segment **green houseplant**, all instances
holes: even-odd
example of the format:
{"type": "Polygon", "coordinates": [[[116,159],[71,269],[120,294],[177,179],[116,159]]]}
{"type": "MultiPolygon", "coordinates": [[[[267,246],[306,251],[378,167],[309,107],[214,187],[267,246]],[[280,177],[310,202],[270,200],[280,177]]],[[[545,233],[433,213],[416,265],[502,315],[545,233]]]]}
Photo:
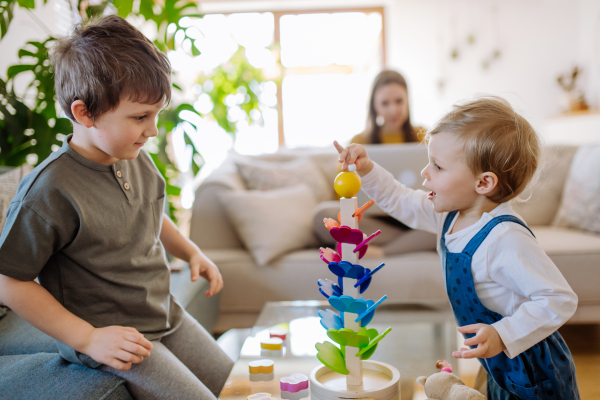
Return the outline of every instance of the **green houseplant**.
{"type": "MultiPolygon", "coordinates": [[[[44,159],[61,144],[61,140],[73,130],[71,122],[57,113],[53,71],[48,58],[48,50],[56,39],[50,35],[45,41],[28,41],[18,53],[19,63],[8,68],[6,81],[0,79],[0,166],[17,166],[27,162],[35,165],[44,159]],[[15,93],[15,78],[23,74],[29,77],[26,100],[15,93]]],[[[90,5],[88,1],[79,0],[76,9],[71,1],[71,12],[83,20],[109,13],[116,13],[124,18],[133,15],[155,23],[157,32],[154,42],[161,51],[168,52],[176,49],[175,36],[178,31],[186,32],[180,22],[183,17],[202,18],[197,12],[196,4],[190,1],[116,0],[106,0],[90,5]]],[[[202,83],[209,79],[213,80],[214,88],[210,93],[213,109],[203,115],[216,120],[225,131],[235,136],[235,125],[227,119],[227,106],[224,102],[225,96],[243,91],[247,94],[240,107],[245,113],[249,121],[253,122],[251,111],[258,108],[258,95],[251,90],[251,82],[262,82],[262,73],[248,64],[241,47],[232,57],[226,67],[220,66],[209,76],[199,76],[198,81],[202,83]]],[[[159,133],[151,154],[158,168],[165,178],[172,211],[175,198],[180,195],[179,172],[170,149],[170,134],[177,125],[184,121],[180,116],[181,111],[188,110],[197,113],[192,104],[173,101],[169,108],[160,114],[158,123],[159,133]]],[[[35,7],[35,0],[0,0],[0,41],[6,35],[16,6],[29,10],[35,7]]],[[[187,133],[184,140],[192,149],[192,173],[196,174],[202,166],[202,149],[196,148],[187,133]]],[[[191,46],[189,57],[196,57],[201,53],[195,46],[191,46]]],[[[173,80],[173,91],[182,90],[175,74],[173,80]]]]}

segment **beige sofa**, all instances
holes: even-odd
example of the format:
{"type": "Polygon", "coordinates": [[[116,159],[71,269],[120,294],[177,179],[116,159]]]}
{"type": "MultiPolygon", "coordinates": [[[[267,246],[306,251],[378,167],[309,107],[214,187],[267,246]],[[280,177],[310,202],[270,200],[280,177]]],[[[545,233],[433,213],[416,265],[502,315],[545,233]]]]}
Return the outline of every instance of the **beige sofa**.
{"type": "MultiPolygon", "coordinates": [[[[224,164],[212,173],[197,190],[192,215],[190,237],[220,267],[225,283],[220,302],[221,319],[220,330],[250,325],[266,301],[281,301],[323,299],[317,290],[317,279],[334,277],[320,258],[316,247],[291,252],[277,259],[265,267],[258,267],[249,252],[245,249],[220,200],[220,195],[229,191],[244,191],[246,186],[230,156],[224,164]]],[[[515,208],[531,227],[540,244],[556,264],[579,297],[579,308],[570,322],[583,323],[600,323],[600,236],[576,230],[555,227],[551,224],[560,204],[563,189],[576,148],[569,146],[553,146],[544,149],[540,179],[535,187],[524,194],[531,197],[527,202],[514,204],[515,208]]],[[[384,261],[386,265],[369,290],[369,297],[376,299],[386,294],[389,301],[426,303],[447,301],[438,253],[430,250],[363,258],[361,265],[372,269],[384,261]]],[[[333,182],[336,172],[336,154],[329,150],[285,150],[277,154],[259,157],[265,160],[289,160],[299,157],[310,157],[318,162],[329,181],[333,182]]],[[[391,145],[383,153],[379,150],[379,157],[389,157],[386,163],[410,161],[416,164],[414,170],[422,168],[427,162],[427,148],[421,145],[391,145]]],[[[317,221],[314,229],[320,229],[317,221]]],[[[420,186],[420,181],[413,186],[420,186]]]]}

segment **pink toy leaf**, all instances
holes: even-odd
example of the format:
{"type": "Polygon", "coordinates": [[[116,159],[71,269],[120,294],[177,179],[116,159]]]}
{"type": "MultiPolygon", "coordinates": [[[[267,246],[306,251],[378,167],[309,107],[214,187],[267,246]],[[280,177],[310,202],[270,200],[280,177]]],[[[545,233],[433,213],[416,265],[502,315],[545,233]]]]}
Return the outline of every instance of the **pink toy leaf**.
{"type": "MultiPolygon", "coordinates": [[[[361,259],[363,258],[367,251],[368,247],[368,245],[363,245],[358,251],[358,258],[361,259]]],[[[342,248],[341,243],[337,243],[337,246],[336,246],[339,257],[342,257],[342,248]]]]}
{"type": "Polygon", "coordinates": [[[358,252],[372,240],[380,234],[381,234],[381,231],[379,230],[377,231],[358,244],[354,250],[354,253],[358,252]]]}
{"type": "Polygon", "coordinates": [[[320,257],[327,265],[331,262],[337,262],[341,261],[340,255],[334,250],[329,248],[321,248],[319,249],[320,257]]]}
{"type": "Polygon", "coordinates": [[[333,227],[329,230],[330,234],[337,242],[341,243],[360,244],[363,240],[363,232],[358,229],[353,229],[347,226],[342,226],[338,227],[333,227]]]}

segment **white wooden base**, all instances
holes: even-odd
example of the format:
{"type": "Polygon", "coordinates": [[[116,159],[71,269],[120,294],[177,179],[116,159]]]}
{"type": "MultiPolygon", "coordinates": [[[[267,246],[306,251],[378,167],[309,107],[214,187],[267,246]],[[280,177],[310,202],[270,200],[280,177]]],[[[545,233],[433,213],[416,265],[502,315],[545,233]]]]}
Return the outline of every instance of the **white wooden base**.
{"type": "Polygon", "coordinates": [[[348,386],[346,383],[346,376],[333,371],[325,366],[316,367],[311,373],[310,378],[310,391],[312,400],[333,400],[364,399],[366,398],[378,400],[400,400],[400,374],[398,370],[390,365],[376,361],[367,360],[362,362],[363,378],[363,384],[359,386],[348,386]]]}

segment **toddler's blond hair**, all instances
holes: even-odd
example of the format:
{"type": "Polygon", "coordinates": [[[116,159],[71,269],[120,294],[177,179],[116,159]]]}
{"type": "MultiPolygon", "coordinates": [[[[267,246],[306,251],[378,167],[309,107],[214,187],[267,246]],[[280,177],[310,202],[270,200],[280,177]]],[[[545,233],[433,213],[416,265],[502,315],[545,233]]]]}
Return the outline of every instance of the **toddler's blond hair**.
{"type": "Polygon", "coordinates": [[[433,135],[443,132],[447,132],[457,136],[464,144],[464,153],[467,165],[474,174],[491,171],[498,176],[498,182],[497,187],[488,198],[497,203],[507,202],[522,193],[534,176],[540,160],[540,141],[538,135],[528,122],[514,110],[506,100],[498,97],[483,97],[455,104],[452,111],[440,119],[437,123],[426,135],[426,141],[433,135]]]}

